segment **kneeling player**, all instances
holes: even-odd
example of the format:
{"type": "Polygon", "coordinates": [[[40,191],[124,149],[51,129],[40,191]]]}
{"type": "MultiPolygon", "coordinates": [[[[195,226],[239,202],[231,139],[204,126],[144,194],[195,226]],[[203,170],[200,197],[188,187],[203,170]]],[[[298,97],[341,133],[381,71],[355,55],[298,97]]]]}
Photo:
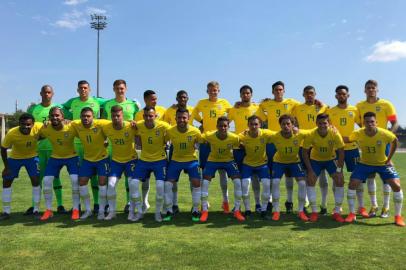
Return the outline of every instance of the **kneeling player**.
{"type": "Polygon", "coordinates": [[[329,120],[329,116],[326,114],[318,114],[316,120],[317,128],[311,131],[307,136],[304,142],[303,149],[303,158],[307,171],[307,194],[311,205],[312,211],[310,218],[310,221],[315,222],[318,220],[315,185],[322,170],[326,170],[330,175],[334,181],[335,193],[334,191],[335,203],[335,207],[333,215],[333,219],[339,222],[344,222],[344,219],[340,216],[342,202],[344,197],[344,183],[342,169],[344,161],[344,143],[341,135],[330,127],[329,120]],[[338,152],[338,162],[335,161],[336,155],[336,149],[338,152]]]}

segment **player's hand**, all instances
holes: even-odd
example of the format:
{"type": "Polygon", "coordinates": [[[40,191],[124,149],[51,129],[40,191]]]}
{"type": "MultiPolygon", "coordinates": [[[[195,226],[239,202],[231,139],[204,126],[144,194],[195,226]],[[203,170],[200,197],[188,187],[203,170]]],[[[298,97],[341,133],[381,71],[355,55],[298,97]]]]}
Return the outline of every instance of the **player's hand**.
{"type": "Polygon", "coordinates": [[[43,121],[43,127],[47,128],[51,123],[49,120],[45,120],[47,121],[43,121]]]}
{"type": "Polygon", "coordinates": [[[294,135],[295,134],[299,133],[299,128],[294,126],[292,129],[294,135]]]}
{"type": "Polygon", "coordinates": [[[265,98],[260,101],[263,102],[264,102],[272,100],[271,98],[265,98]]]}
{"type": "Polygon", "coordinates": [[[393,166],[393,163],[391,159],[387,159],[385,162],[385,165],[388,166],[393,166]]]}
{"type": "Polygon", "coordinates": [[[333,125],[330,125],[330,128],[333,132],[335,134],[339,133],[338,129],[333,125]]]}
{"type": "Polygon", "coordinates": [[[69,125],[67,124],[71,123],[71,120],[67,119],[64,119],[63,122],[64,125],[69,125]]]}
{"type": "Polygon", "coordinates": [[[172,104],[171,107],[173,109],[177,109],[177,104],[172,104]]]}
{"type": "Polygon", "coordinates": [[[203,133],[204,133],[204,130],[203,125],[200,125],[199,128],[200,132],[203,133]]]}
{"type": "Polygon", "coordinates": [[[136,121],[132,120],[131,122],[130,120],[130,124],[131,128],[138,130],[137,129],[136,121]]]}
{"type": "Polygon", "coordinates": [[[235,101],[234,108],[240,108],[242,106],[242,102],[241,101],[237,101],[236,103],[235,101]]]}
{"type": "Polygon", "coordinates": [[[6,177],[6,176],[10,175],[11,172],[9,168],[7,167],[5,167],[2,172],[2,177],[6,177]]]}
{"type": "Polygon", "coordinates": [[[315,103],[316,107],[320,108],[324,106],[324,103],[317,99],[315,99],[315,103]]]}
{"type": "Polygon", "coordinates": [[[307,180],[308,184],[313,185],[316,183],[317,179],[317,177],[312,169],[311,169],[307,171],[307,180]]]}

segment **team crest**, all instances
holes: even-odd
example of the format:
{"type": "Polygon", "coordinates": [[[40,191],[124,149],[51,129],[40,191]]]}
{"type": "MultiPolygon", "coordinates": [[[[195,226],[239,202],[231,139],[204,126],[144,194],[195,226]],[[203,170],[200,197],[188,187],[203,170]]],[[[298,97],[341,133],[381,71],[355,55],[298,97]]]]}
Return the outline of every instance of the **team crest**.
{"type": "Polygon", "coordinates": [[[96,104],[92,103],[91,102],[90,107],[94,107],[94,105],[96,104]]]}
{"type": "Polygon", "coordinates": [[[218,105],[217,108],[217,109],[221,110],[222,109],[222,105],[218,105]]]}
{"type": "Polygon", "coordinates": [[[158,129],[156,132],[156,136],[160,136],[160,131],[158,129]]]}
{"type": "Polygon", "coordinates": [[[227,148],[230,149],[232,149],[233,145],[231,144],[227,144],[227,148]]]}
{"type": "Polygon", "coordinates": [[[288,104],[284,104],[284,109],[287,110],[288,108],[288,104]]]}
{"type": "Polygon", "coordinates": [[[353,117],[353,112],[349,111],[351,112],[348,112],[348,115],[351,117],[353,117]]]}
{"type": "Polygon", "coordinates": [[[298,144],[298,140],[293,140],[293,144],[296,146],[298,146],[299,142],[298,144]]]}
{"type": "Polygon", "coordinates": [[[260,141],[261,144],[264,144],[265,143],[264,138],[261,138],[260,141]]]}
{"type": "Polygon", "coordinates": [[[128,131],[127,133],[126,131],[124,134],[125,137],[128,137],[129,135],[128,131]]]}
{"type": "Polygon", "coordinates": [[[377,146],[381,146],[382,145],[382,141],[380,140],[377,141],[377,146]]]}
{"type": "Polygon", "coordinates": [[[376,112],[380,112],[381,111],[381,107],[380,106],[376,106],[376,112]]]}
{"type": "Polygon", "coordinates": [[[332,140],[329,140],[328,143],[331,147],[334,143],[332,140]]]}
{"type": "Polygon", "coordinates": [[[97,133],[98,129],[96,128],[94,128],[92,129],[94,133],[97,133]]]}
{"type": "Polygon", "coordinates": [[[68,138],[69,137],[69,133],[67,132],[65,132],[64,135],[65,138],[68,138]]]}
{"type": "Polygon", "coordinates": [[[130,110],[130,106],[128,104],[126,107],[126,110],[130,111],[128,110],[130,110]]]}

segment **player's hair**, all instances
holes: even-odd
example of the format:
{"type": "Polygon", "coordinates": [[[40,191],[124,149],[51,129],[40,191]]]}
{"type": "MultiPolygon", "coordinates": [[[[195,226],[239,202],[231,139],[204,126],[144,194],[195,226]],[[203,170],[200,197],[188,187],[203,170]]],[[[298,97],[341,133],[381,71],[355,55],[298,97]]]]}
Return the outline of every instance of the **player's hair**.
{"type": "Polygon", "coordinates": [[[150,90],[145,90],[143,95],[144,99],[148,98],[149,96],[157,94],[154,92],[156,91],[150,90]]]}
{"type": "Polygon", "coordinates": [[[179,108],[176,110],[176,114],[181,113],[185,113],[189,114],[189,110],[184,108],[179,108]]]}
{"type": "Polygon", "coordinates": [[[209,83],[208,81],[207,88],[214,87],[220,87],[220,86],[219,82],[215,81],[210,81],[209,83]]]}
{"type": "Polygon", "coordinates": [[[143,109],[144,113],[149,112],[147,111],[153,110],[155,112],[156,111],[154,107],[150,106],[145,106],[143,109]]]}
{"type": "Polygon", "coordinates": [[[364,87],[365,87],[366,89],[367,85],[372,85],[376,87],[378,87],[378,82],[375,80],[370,79],[368,80],[367,80],[364,87]]]}
{"type": "Polygon", "coordinates": [[[77,83],[78,87],[83,84],[88,84],[90,86],[89,82],[85,80],[80,80],[79,82],[78,80],[78,85],[77,83]]]}
{"type": "Polygon", "coordinates": [[[338,93],[338,91],[342,89],[346,90],[347,93],[349,93],[349,88],[345,85],[338,85],[335,90],[336,93],[338,93]]]}
{"type": "Polygon", "coordinates": [[[278,86],[283,86],[281,87],[285,88],[285,86],[283,82],[282,81],[278,81],[272,84],[272,90],[273,90],[278,86]]]}
{"type": "Polygon", "coordinates": [[[188,94],[186,90],[179,90],[176,95],[176,97],[180,97],[181,95],[186,94],[188,97],[188,94]]]}
{"type": "Polygon", "coordinates": [[[248,117],[247,121],[248,123],[255,120],[258,120],[261,125],[262,121],[257,115],[253,115],[249,117],[248,117]]]}
{"type": "Polygon", "coordinates": [[[370,117],[374,117],[376,120],[376,114],[373,112],[367,112],[363,115],[363,119],[370,117]]]}
{"type": "Polygon", "coordinates": [[[44,85],[41,87],[41,92],[44,91],[46,90],[44,89],[50,88],[53,92],[53,89],[51,85],[46,85],[48,84],[44,85]]]}
{"type": "Polygon", "coordinates": [[[308,92],[306,91],[314,90],[315,92],[315,87],[310,85],[308,85],[304,87],[303,92],[304,93],[308,92]]]}
{"type": "Polygon", "coordinates": [[[324,120],[325,119],[329,120],[329,115],[325,113],[324,113],[317,115],[316,120],[316,122],[320,120],[324,120]]]}
{"type": "Polygon", "coordinates": [[[54,111],[59,110],[59,112],[60,112],[63,117],[64,115],[64,113],[63,109],[57,106],[53,106],[49,111],[49,115],[51,115],[54,111]]]}
{"type": "Polygon", "coordinates": [[[118,79],[113,82],[113,87],[117,86],[121,84],[124,84],[126,87],[126,81],[122,79],[118,79]]]}
{"type": "Polygon", "coordinates": [[[35,123],[35,120],[32,114],[28,113],[23,113],[19,118],[19,123],[23,122],[24,121],[31,119],[33,123],[34,121],[35,123]]]}
{"type": "Polygon", "coordinates": [[[282,121],[285,120],[289,120],[293,123],[294,123],[294,119],[291,115],[287,114],[283,114],[282,117],[281,115],[278,121],[279,121],[279,124],[282,124],[282,121]]]}
{"type": "Polygon", "coordinates": [[[87,112],[90,111],[94,116],[94,112],[92,108],[88,107],[84,107],[84,109],[83,107],[80,114],[85,113],[83,112],[87,112]]]}
{"type": "Polygon", "coordinates": [[[123,110],[122,106],[118,105],[113,105],[115,106],[111,107],[111,113],[115,113],[118,112],[123,111],[123,110]]]}
{"type": "Polygon", "coordinates": [[[230,121],[228,117],[226,116],[220,116],[217,120],[217,124],[219,124],[221,122],[227,122],[228,125],[230,121]]]}
{"type": "Polygon", "coordinates": [[[244,90],[248,89],[252,95],[253,91],[253,90],[251,86],[247,85],[243,85],[240,89],[240,95],[244,90]]]}

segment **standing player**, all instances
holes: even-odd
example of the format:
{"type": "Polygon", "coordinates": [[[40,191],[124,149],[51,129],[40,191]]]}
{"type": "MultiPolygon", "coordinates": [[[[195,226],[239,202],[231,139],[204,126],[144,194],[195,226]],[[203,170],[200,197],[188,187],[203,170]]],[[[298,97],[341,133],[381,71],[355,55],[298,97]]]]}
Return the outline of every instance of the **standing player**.
{"type": "Polygon", "coordinates": [[[167,139],[171,144],[173,151],[172,156],[169,162],[165,184],[165,205],[167,212],[164,220],[168,221],[171,220],[174,213],[173,208],[173,187],[175,183],[179,181],[179,177],[182,170],[184,170],[189,176],[192,187],[192,221],[199,221],[200,215],[198,207],[199,207],[201,196],[201,191],[200,184],[201,176],[199,170],[199,166],[196,153],[196,146],[201,140],[201,132],[195,127],[189,125],[189,111],[183,108],[179,108],[176,112],[176,117],[177,125],[170,128],[167,133],[167,139]]]}
{"type": "MultiPolygon", "coordinates": [[[[115,94],[115,98],[107,101],[104,105],[104,111],[103,118],[105,119],[112,120],[112,107],[118,105],[123,108],[122,112],[124,121],[132,121],[139,110],[139,104],[131,100],[126,97],[127,87],[125,80],[120,79],[114,81],[113,86],[113,90],[115,94]]],[[[126,213],[130,212],[128,210],[130,202],[129,193],[129,189],[128,178],[126,174],[125,179],[126,197],[127,203],[123,211],[126,213]]],[[[111,150],[111,144],[109,144],[109,149],[111,150]]]]}
{"type": "Polygon", "coordinates": [[[79,205],[80,201],[78,179],[78,169],[79,159],[74,148],[74,139],[76,135],[76,132],[70,124],[66,125],[64,123],[64,111],[59,107],[52,107],[49,112],[49,117],[50,125],[43,126],[40,132],[41,137],[47,138],[52,146],[52,154],[47,163],[44,175],[43,188],[44,197],[47,210],[44,213],[41,218],[42,221],[47,220],[53,216],[52,205],[52,184],[55,178],[59,178],[62,167],[66,166],[71,180],[72,188],[72,201],[73,203],[71,220],[75,220],[79,219],[79,205]]]}
{"type": "MultiPolygon", "coordinates": [[[[373,112],[376,114],[376,118],[378,127],[386,129],[388,128],[388,122],[390,122],[391,126],[390,130],[395,133],[399,126],[397,122],[397,118],[396,111],[392,103],[386,100],[382,99],[377,96],[378,90],[378,85],[377,81],[373,80],[368,80],[365,84],[365,88],[366,100],[358,103],[356,106],[358,108],[360,116],[361,116],[368,112],[373,112]]],[[[368,190],[370,197],[371,205],[371,209],[368,216],[372,217],[376,216],[376,214],[378,207],[376,196],[376,189],[375,174],[371,174],[367,180],[368,190]]],[[[391,189],[389,184],[384,183],[383,188],[383,207],[381,213],[381,217],[385,218],[389,216],[389,207],[390,195],[391,189]]],[[[389,151],[389,146],[387,146],[386,153],[387,155],[389,151]]],[[[362,196],[364,194],[360,194],[358,197],[362,196]]]]}
{"type": "Polygon", "coordinates": [[[0,220],[4,220],[10,218],[11,208],[12,183],[14,179],[18,177],[21,167],[25,167],[30,178],[32,186],[32,194],[34,205],[33,213],[34,217],[39,217],[39,207],[41,191],[39,176],[37,149],[37,142],[39,138],[39,134],[42,124],[38,123],[35,123],[34,117],[30,114],[24,113],[19,118],[19,126],[11,129],[6,135],[1,146],[1,155],[4,166],[2,173],[3,181],[2,201],[3,203],[3,212],[0,217],[0,220]],[[11,148],[10,154],[8,157],[7,149],[11,148]]]}
{"type": "Polygon", "coordinates": [[[105,144],[106,138],[102,130],[103,124],[107,123],[107,120],[100,120],[94,119],[94,113],[90,107],[84,107],[81,111],[80,120],[74,120],[71,124],[80,140],[82,142],[84,155],[79,168],[79,190],[80,196],[85,205],[85,211],[79,219],[85,219],[92,215],[90,207],[90,199],[87,186],[90,177],[97,175],[98,179],[99,200],[100,206],[98,213],[97,219],[102,220],[105,218],[104,213],[104,208],[106,204],[107,196],[107,177],[109,169],[109,159],[105,144]]]}
{"type": "Polygon", "coordinates": [[[307,171],[307,193],[312,210],[310,221],[315,222],[318,220],[315,185],[322,170],[326,170],[332,178],[334,182],[335,190],[334,194],[335,200],[335,209],[332,218],[338,222],[344,222],[344,219],[340,216],[342,202],[344,197],[344,182],[342,169],[344,161],[344,143],[341,135],[331,128],[329,122],[329,116],[326,114],[318,114],[316,120],[317,128],[311,131],[305,138],[303,146],[303,158],[307,171]],[[336,151],[338,151],[338,162],[336,162],[336,151]]]}
{"type": "MultiPolygon", "coordinates": [[[[194,109],[192,113],[192,120],[196,120],[202,124],[200,128],[203,132],[215,131],[217,128],[217,119],[222,116],[225,116],[231,107],[230,103],[227,100],[219,98],[218,96],[220,92],[220,85],[217,81],[212,81],[207,84],[207,91],[209,98],[200,100],[194,109]]],[[[219,170],[220,180],[220,184],[223,196],[223,200],[222,207],[225,214],[230,212],[228,199],[227,180],[227,176],[225,170],[219,170]]],[[[204,169],[211,150],[209,144],[200,144],[199,149],[199,157],[200,167],[204,169]]]]}
{"type": "Polygon", "coordinates": [[[361,150],[361,156],[360,161],[356,166],[351,176],[347,197],[350,212],[344,221],[348,222],[352,222],[356,220],[355,209],[355,205],[356,189],[360,182],[365,181],[371,173],[378,173],[383,181],[391,186],[392,190],[394,191],[393,196],[395,208],[395,224],[399,226],[406,226],[401,214],[403,199],[403,193],[400,184],[400,179],[391,161],[398,145],[398,141],[395,135],[386,129],[377,127],[377,118],[375,112],[368,112],[363,115],[363,125],[364,127],[353,132],[350,136],[344,139],[348,142],[357,142],[361,150]],[[390,150],[388,155],[386,155],[386,145],[390,143],[390,150]]]}
{"type": "MultiPolygon", "coordinates": [[[[28,108],[27,112],[31,114],[34,118],[36,122],[42,123],[48,120],[49,112],[52,107],[60,105],[52,103],[52,99],[54,94],[53,88],[49,85],[43,85],[40,92],[41,100],[40,104],[33,105],[28,108]]],[[[52,152],[52,148],[51,144],[47,138],[38,142],[38,151],[40,174],[40,183],[42,183],[44,177],[45,169],[52,152]]],[[[62,185],[59,177],[55,177],[53,181],[53,189],[55,193],[57,201],[57,213],[67,213],[63,205],[62,194],[62,185]]],[[[26,212],[26,214],[32,214],[33,207],[30,207],[26,212]]]]}
{"type": "MultiPolygon", "coordinates": [[[[88,107],[92,109],[95,118],[98,118],[100,114],[100,111],[105,101],[104,99],[89,96],[91,91],[90,84],[86,80],[82,80],[78,82],[77,90],[79,97],[72,98],[63,104],[64,109],[70,113],[71,120],[79,120],[81,117],[81,110],[86,107],[88,107]]],[[[93,212],[98,214],[99,210],[99,203],[98,201],[99,197],[98,180],[96,176],[92,176],[91,181],[92,191],[94,203],[94,207],[93,212]]],[[[84,155],[83,150],[83,146],[80,140],[77,138],[75,141],[75,149],[80,158],[80,162],[82,162],[84,155]]]]}

